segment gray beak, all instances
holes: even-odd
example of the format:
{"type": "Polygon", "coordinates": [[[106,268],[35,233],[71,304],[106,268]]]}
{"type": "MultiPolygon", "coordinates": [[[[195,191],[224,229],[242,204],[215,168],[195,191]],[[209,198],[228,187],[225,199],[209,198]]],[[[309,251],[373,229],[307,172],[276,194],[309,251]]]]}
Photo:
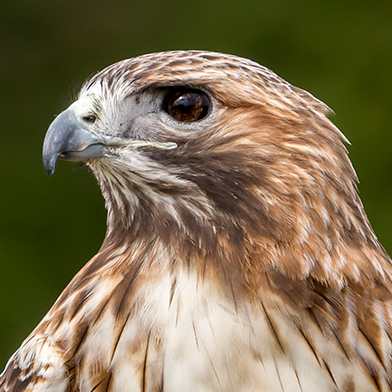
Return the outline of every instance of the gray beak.
{"type": "Polygon", "coordinates": [[[49,176],[54,173],[58,156],[59,158],[76,161],[81,161],[100,156],[104,141],[98,135],[84,127],[77,119],[73,110],[69,108],[56,117],[56,118],[51,124],[46,134],[43,146],[43,160],[44,168],[49,176]]]}

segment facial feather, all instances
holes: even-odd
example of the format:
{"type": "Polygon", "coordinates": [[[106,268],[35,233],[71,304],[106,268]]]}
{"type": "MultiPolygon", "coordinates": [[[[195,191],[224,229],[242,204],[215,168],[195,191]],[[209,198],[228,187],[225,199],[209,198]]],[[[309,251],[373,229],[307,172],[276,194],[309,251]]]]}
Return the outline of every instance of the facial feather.
{"type": "Polygon", "coordinates": [[[63,391],[177,391],[181,390],[210,391],[385,391],[391,389],[391,261],[372,230],[356,190],[357,178],[344,146],[345,136],[325,117],[331,110],[310,94],[291,85],[258,63],[228,55],[198,51],[177,51],[146,55],[116,63],[93,76],[82,88],[78,100],[50,126],[44,150],[48,173],[53,172],[56,156],[85,161],[97,179],[108,208],[107,234],[99,252],[74,278],[42,321],[12,358],[0,381],[0,391],[48,390],[63,391]],[[37,369],[25,383],[24,369],[37,369]],[[70,141],[70,128],[81,144],[70,141]],[[35,385],[38,376],[45,382],[35,385]],[[62,128],[66,118],[69,129],[62,128]],[[65,139],[59,144],[58,133],[65,139]]]}

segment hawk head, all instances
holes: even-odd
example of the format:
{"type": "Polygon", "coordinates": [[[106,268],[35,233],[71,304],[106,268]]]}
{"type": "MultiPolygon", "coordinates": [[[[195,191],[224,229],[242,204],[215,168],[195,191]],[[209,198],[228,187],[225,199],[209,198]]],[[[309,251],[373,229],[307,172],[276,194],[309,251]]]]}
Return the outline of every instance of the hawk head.
{"type": "Polygon", "coordinates": [[[356,191],[356,176],[343,144],[344,136],[327,118],[328,107],[308,93],[291,85],[267,69],[251,61],[234,56],[200,51],[176,51],[141,56],[114,64],[95,75],[82,88],[78,99],[52,122],[45,139],[43,157],[46,170],[50,175],[54,172],[57,158],[84,162],[91,168],[101,187],[108,211],[108,228],[105,244],[130,242],[142,237],[151,242],[158,241],[182,254],[185,260],[208,260],[220,266],[235,265],[251,287],[255,277],[271,269],[291,279],[304,279],[310,277],[339,287],[350,281],[386,280],[384,267],[390,260],[374,235],[356,191]]]}
{"type": "Polygon", "coordinates": [[[57,158],[86,162],[100,183],[108,211],[108,229],[101,249],[72,280],[46,316],[11,359],[0,379],[0,391],[34,391],[217,390],[234,391],[257,390],[360,390],[373,391],[390,390],[392,349],[391,338],[391,261],[372,230],[356,190],[356,177],[344,146],[345,137],[326,117],[329,108],[306,92],[294,87],[255,62],[228,55],[195,51],[180,51],[147,55],[117,63],[98,73],[83,86],[78,99],[52,122],[44,142],[43,158],[47,173],[53,174],[57,158]]]}

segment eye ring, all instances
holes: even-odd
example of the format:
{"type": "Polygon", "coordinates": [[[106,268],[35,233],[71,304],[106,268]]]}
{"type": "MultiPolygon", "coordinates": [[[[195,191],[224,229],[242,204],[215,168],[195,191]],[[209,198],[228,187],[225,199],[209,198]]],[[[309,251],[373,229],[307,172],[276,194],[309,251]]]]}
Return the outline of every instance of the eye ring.
{"type": "Polygon", "coordinates": [[[182,122],[194,122],[205,118],[209,113],[211,109],[211,103],[210,99],[206,93],[200,90],[183,88],[177,88],[170,91],[165,97],[163,101],[162,108],[163,110],[176,120],[182,122]]]}
{"type": "Polygon", "coordinates": [[[96,119],[96,116],[94,115],[86,115],[88,116],[84,116],[83,119],[84,122],[92,124],[95,123],[96,119]]]}

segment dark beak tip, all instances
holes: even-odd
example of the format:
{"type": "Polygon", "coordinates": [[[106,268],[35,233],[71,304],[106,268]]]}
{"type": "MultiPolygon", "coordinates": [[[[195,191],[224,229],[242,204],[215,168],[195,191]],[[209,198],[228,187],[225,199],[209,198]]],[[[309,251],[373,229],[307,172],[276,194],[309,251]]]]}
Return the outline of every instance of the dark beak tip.
{"type": "Polygon", "coordinates": [[[44,156],[43,159],[44,168],[47,174],[50,176],[54,173],[56,168],[57,156],[50,156],[48,157],[44,156]]]}
{"type": "Polygon", "coordinates": [[[48,175],[52,175],[55,171],[57,159],[59,158],[76,161],[84,161],[88,159],[100,156],[102,147],[104,141],[96,134],[90,130],[82,126],[77,119],[73,110],[69,108],[56,117],[49,127],[44,140],[42,154],[44,167],[48,175]]]}
{"type": "Polygon", "coordinates": [[[51,176],[54,172],[56,170],[52,169],[48,169],[50,168],[46,169],[45,170],[48,176],[51,176]]]}

